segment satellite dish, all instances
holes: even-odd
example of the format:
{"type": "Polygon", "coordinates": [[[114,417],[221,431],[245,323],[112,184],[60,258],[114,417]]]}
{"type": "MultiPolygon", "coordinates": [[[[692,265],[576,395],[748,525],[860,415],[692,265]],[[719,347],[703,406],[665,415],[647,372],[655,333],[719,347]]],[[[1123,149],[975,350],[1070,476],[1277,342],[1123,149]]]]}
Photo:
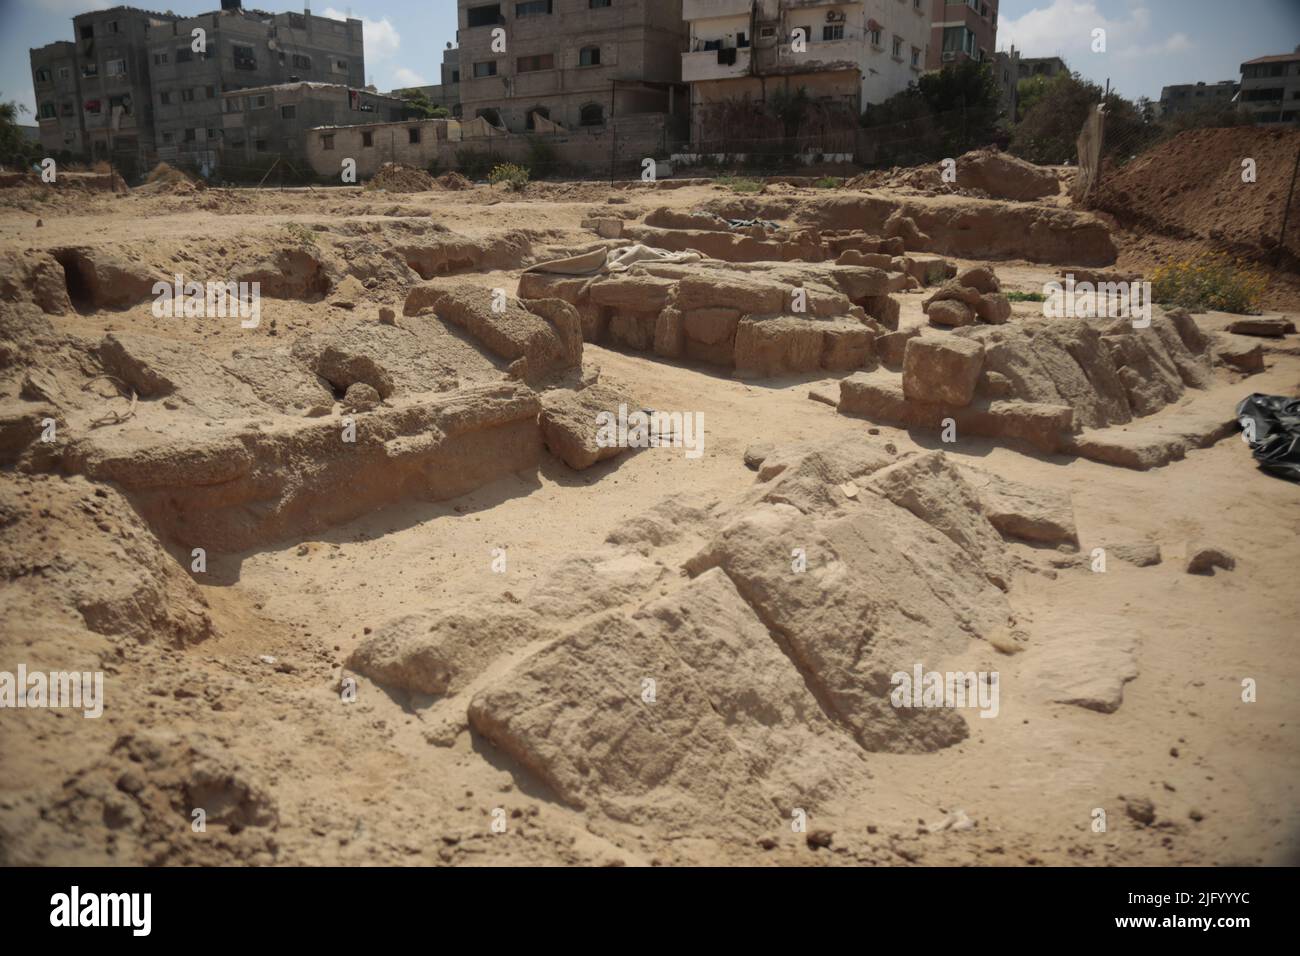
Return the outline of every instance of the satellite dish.
{"type": "Polygon", "coordinates": [[[272,50],[276,50],[278,46],[277,41],[273,39],[268,39],[267,44],[268,48],[272,50]]]}

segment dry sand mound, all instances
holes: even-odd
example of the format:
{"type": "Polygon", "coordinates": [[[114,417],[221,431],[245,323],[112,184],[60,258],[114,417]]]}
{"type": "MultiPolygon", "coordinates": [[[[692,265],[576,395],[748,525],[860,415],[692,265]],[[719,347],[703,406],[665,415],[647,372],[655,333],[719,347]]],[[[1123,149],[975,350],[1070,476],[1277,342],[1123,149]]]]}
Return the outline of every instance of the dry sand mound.
{"type": "Polygon", "coordinates": [[[426,171],[400,163],[385,163],[366,185],[366,189],[405,193],[414,193],[430,191],[435,188],[435,180],[426,171]]]}
{"type": "Polygon", "coordinates": [[[444,189],[455,191],[465,190],[473,188],[473,182],[461,174],[453,171],[445,174],[437,178],[436,182],[438,186],[444,189]]]}
{"type": "MultiPolygon", "coordinates": [[[[1147,151],[1120,169],[1107,169],[1091,204],[1124,221],[1180,238],[1222,241],[1265,250],[1276,246],[1290,179],[1300,147],[1300,132],[1246,127],[1189,130],[1147,151]],[[1242,179],[1244,159],[1254,159],[1258,181],[1245,184],[1242,179]]],[[[1300,251],[1300,190],[1293,198],[1287,248],[1300,251]]]]}

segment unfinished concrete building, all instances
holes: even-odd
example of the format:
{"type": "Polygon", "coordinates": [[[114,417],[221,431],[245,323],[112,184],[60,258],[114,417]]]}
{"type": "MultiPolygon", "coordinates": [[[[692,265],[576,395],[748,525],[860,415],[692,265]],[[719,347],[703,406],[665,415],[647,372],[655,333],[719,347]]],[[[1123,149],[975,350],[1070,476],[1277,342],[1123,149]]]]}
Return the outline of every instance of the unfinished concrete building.
{"type": "Polygon", "coordinates": [[[458,0],[461,103],[465,120],[481,117],[515,132],[547,127],[550,122],[568,129],[602,127],[613,117],[650,113],[668,113],[676,111],[681,53],[685,39],[681,0],[526,0],[519,2],[484,3],[479,0],[458,0]]]}
{"type": "Polygon", "coordinates": [[[65,152],[75,158],[110,159],[128,178],[161,160],[191,162],[196,166],[215,165],[222,126],[222,92],[302,80],[362,86],[364,82],[363,26],[361,20],[340,21],[307,13],[271,13],[241,9],[240,0],[222,0],[220,10],[186,18],[122,6],[80,14],[73,18],[75,42],[62,41],[29,51],[43,146],[54,155],[65,152]]]}
{"type": "Polygon", "coordinates": [[[926,62],[927,69],[938,69],[967,59],[983,62],[992,59],[996,46],[998,0],[925,0],[932,4],[932,22],[930,46],[926,62]]]}
{"type": "Polygon", "coordinates": [[[219,168],[225,176],[266,167],[270,156],[282,157],[296,167],[307,169],[305,148],[309,130],[323,126],[342,127],[398,121],[404,114],[404,101],[401,97],[356,89],[340,84],[300,82],[237,90],[222,94],[222,106],[219,168]]]}
{"type": "Polygon", "coordinates": [[[1211,84],[1203,82],[1163,86],[1159,100],[1159,114],[1163,117],[1206,110],[1234,108],[1235,101],[1239,87],[1238,82],[1231,80],[1226,80],[1211,84]]]}
{"type": "Polygon", "coordinates": [[[1241,81],[1238,108],[1259,123],[1300,123],[1300,45],[1293,53],[1256,58],[1241,64],[1241,81]]]}
{"type": "Polygon", "coordinates": [[[682,57],[682,78],[691,88],[692,142],[716,141],[724,132],[718,129],[720,108],[740,100],[766,104],[776,90],[805,90],[814,102],[840,108],[856,117],[869,103],[877,103],[904,89],[923,72],[930,40],[930,11],[926,0],[857,0],[853,2],[807,2],[803,0],[684,0],[683,14],[689,25],[689,50],[682,57]]]}
{"type": "MultiPolygon", "coordinates": [[[[222,10],[172,22],[151,32],[148,45],[159,159],[213,167],[220,151],[223,116],[224,93],[289,83],[310,82],[357,87],[364,85],[363,25],[359,19],[342,21],[305,13],[270,14],[241,8],[238,0],[224,0],[222,10]]],[[[258,139],[282,144],[285,136],[268,132],[258,139]]]]}

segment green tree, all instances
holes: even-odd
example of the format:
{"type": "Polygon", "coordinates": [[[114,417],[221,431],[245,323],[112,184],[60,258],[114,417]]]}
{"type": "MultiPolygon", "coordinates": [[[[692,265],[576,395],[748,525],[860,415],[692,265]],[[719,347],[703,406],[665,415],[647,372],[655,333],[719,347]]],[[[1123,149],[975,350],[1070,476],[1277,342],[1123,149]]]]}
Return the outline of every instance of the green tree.
{"type": "Polygon", "coordinates": [[[994,140],[999,107],[1000,92],[990,64],[965,60],[923,75],[905,90],[878,104],[869,105],[862,118],[863,126],[877,131],[882,161],[917,163],[958,155],[994,140]]]}
{"type": "Polygon", "coordinates": [[[20,126],[19,119],[22,114],[30,111],[13,101],[0,102],[0,166],[28,168],[42,157],[40,144],[27,138],[20,126]]]}
{"type": "Polygon", "coordinates": [[[405,119],[445,119],[451,115],[445,107],[433,105],[426,95],[422,91],[415,90],[407,92],[404,96],[403,110],[405,119]]]}
{"type": "Polygon", "coordinates": [[[1077,74],[1058,74],[1046,83],[1040,94],[1022,114],[1022,119],[1012,133],[1010,152],[1022,158],[1039,164],[1056,164],[1075,161],[1076,141],[1090,112],[1104,101],[1105,119],[1104,155],[1126,157],[1145,149],[1158,136],[1158,130],[1146,123],[1139,106],[1114,92],[1108,94],[1097,84],[1083,79],[1077,74]]]}

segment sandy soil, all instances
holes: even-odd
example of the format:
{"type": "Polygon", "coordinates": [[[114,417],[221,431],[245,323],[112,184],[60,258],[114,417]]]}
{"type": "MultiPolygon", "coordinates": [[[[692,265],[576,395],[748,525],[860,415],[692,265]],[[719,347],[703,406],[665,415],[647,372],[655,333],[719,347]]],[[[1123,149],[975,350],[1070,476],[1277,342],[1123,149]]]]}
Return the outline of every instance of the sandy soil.
{"type": "MultiPolygon", "coordinates": [[[[755,481],[741,458],[750,444],[807,441],[891,443],[901,452],[939,447],[933,435],[849,418],[807,396],[816,380],[738,381],[713,369],[586,345],[585,362],[656,407],[704,412],[707,452],[694,462],[672,449],[649,449],[576,473],[549,457],[538,473],[505,478],[452,501],[408,501],[308,538],[211,558],[208,575],[195,578],[209,605],[216,636],[185,649],[133,648],[121,651],[115,676],[132,690],[98,728],[69,731],[54,714],[38,714],[0,745],[0,837],[39,807],[57,804],[37,830],[0,859],[37,863],[482,864],[1294,864],[1300,861],[1299,779],[1300,663],[1293,652],[1300,602],[1294,579],[1300,512],[1296,487],[1257,471],[1243,443],[1233,438],[1146,473],[1060,456],[1038,456],[976,438],[945,448],[951,457],[1009,478],[1071,493],[1084,555],[1094,548],[1150,540],[1160,545],[1164,562],[1140,569],[1113,559],[1103,575],[1076,568],[1015,574],[1008,600],[1027,637],[1026,652],[1009,658],[978,642],[953,668],[1001,671],[1005,688],[1022,688],[1040,650],[1060,641],[1082,646],[1116,638],[1132,642],[1138,671],[1111,715],[1047,701],[1032,693],[1003,693],[1000,720],[969,719],[971,737],[955,747],[917,755],[869,754],[870,783],[819,813],[808,828],[834,832],[830,849],[816,849],[777,818],[764,841],[737,840],[725,824],[676,839],[562,804],[538,778],[472,732],[440,734],[467,694],[419,708],[366,682],[355,704],[338,702],[344,660],[370,630],[397,613],[428,611],[456,602],[509,605],[567,555],[590,548],[662,497],[734,498],[755,481]],[[215,742],[260,780],[278,809],[278,826],[189,833],[117,836],[118,826],[77,816],[97,787],[122,790],[113,739],[146,731],[215,742]],[[1181,563],[1192,540],[1212,542],[1237,556],[1235,571],[1191,577],[1181,563]],[[1125,798],[1152,800],[1156,825],[1141,825],[1125,815],[1125,798]],[[930,832],[958,808],[978,824],[971,830],[930,832]],[[509,553],[508,574],[491,573],[493,548],[509,553]],[[1258,702],[1242,703],[1241,680],[1258,681],[1258,702]],[[490,828],[496,807],[508,813],[506,833],[490,828]],[[1094,809],[1107,812],[1108,832],[1093,832],[1094,809]],[[85,787],[62,788],[69,772],[85,787]]],[[[388,196],[346,190],[34,199],[9,196],[0,210],[0,255],[71,245],[117,244],[163,256],[190,254],[206,264],[293,221],[331,233],[346,224],[376,223],[381,232],[411,220],[475,238],[522,230],[538,249],[580,248],[597,241],[578,224],[596,209],[627,218],[664,204],[688,210],[723,193],[720,187],[648,190],[542,185],[521,198],[487,190],[388,196]]],[[[55,317],[56,329],[93,340],[114,329],[143,329],[227,352],[240,342],[237,326],[153,320],[147,306],[55,317]]],[[[1251,391],[1300,395],[1300,356],[1271,351],[1266,371],[1246,379],[1221,371],[1213,392],[1229,406],[1251,391]]],[[[337,313],[328,303],[276,302],[277,334],[309,330],[337,313]]],[[[1051,266],[997,262],[1004,288],[1032,291],[1056,275],[1051,266]]],[[[477,285],[515,287],[515,270],[470,275],[477,285]]],[[[367,314],[402,297],[380,287],[358,307],[367,314]]],[[[903,325],[921,322],[920,294],[904,294],[903,325]]],[[[676,575],[690,548],[655,554],[676,575]]],[[[11,651],[42,640],[38,625],[4,645],[11,651]]],[[[480,684],[513,663],[496,660],[480,684]]],[[[1017,303],[1016,315],[1033,315],[1035,303],[1017,303]]],[[[780,186],[783,197],[816,192],[780,186]]]]}

